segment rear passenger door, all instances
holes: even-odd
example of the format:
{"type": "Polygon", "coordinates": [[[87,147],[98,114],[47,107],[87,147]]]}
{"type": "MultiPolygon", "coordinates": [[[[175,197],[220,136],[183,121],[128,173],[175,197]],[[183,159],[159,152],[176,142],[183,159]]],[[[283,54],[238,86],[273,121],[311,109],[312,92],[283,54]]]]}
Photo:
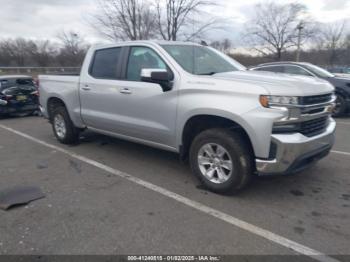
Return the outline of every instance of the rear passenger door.
{"type": "Polygon", "coordinates": [[[123,57],[123,47],[113,47],[104,49],[96,50],[92,57],[90,66],[87,73],[81,80],[80,87],[81,115],[84,123],[89,127],[111,132],[118,132],[120,125],[120,119],[116,111],[116,105],[120,99],[121,95],[119,91],[121,85],[120,74],[120,70],[123,57]]]}

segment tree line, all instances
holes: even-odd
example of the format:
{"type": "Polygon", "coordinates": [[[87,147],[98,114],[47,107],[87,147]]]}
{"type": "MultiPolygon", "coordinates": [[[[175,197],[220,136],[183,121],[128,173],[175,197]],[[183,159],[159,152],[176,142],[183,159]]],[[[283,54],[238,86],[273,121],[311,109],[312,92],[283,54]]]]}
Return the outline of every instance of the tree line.
{"type": "Polygon", "coordinates": [[[76,32],[59,32],[55,40],[40,40],[36,41],[19,37],[15,39],[5,39],[0,42],[0,67],[22,67],[26,66],[31,67],[80,67],[86,52],[89,46],[87,42],[80,36],[76,32]]]}
{"type": "MultiPolygon", "coordinates": [[[[333,66],[350,65],[350,33],[346,21],[324,24],[315,21],[310,15],[305,6],[297,3],[282,4],[265,1],[254,6],[254,10],[242,28],[241,43],[234,43],[228,38],[205,41],[213,47],[231,55],[244,65],[253,65],[261,62],[298,59],[329,67],[333,66]],[[239,46],[244,46],[245,51],[240,53],[237,51],[239,46]]],[[[218,17],[212,12],[217,6],[214,1],[204,0],[97,0],[98,11],[90,16],[89,23],[101,37],[113,41],[158,39],[163,40],[176,40],[200,42],[206,39],[209,32],[213,30],[224,30],[229,21],[218,17]]],[[[73,32],[60,32],[54,40],[43,40],[37,41],[21,38],[0,40],[0,66],[80,66],[89,45],[79,33],[73,32]]]]}

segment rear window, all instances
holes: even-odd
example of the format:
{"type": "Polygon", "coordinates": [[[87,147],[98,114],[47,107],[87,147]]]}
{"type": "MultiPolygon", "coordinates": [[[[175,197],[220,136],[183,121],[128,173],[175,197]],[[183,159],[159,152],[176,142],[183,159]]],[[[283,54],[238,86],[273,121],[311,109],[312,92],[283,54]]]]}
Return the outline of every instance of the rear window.
{"type": "Polygon", "coordinates": [[[11,79],[4,79],[0,80],[0,90],[4,90],[3,89],[15,86],[24,85],[35,86],[33,79],[29,78],[17,78],[19,79],[13,78],[9,78],[11,79]]]}
{"type": "Polygon", "coordinates": [[[120,56],[121,50],[120,46],[119,48],[113,48],[98,50],[95,53],[94,57],[93,62],[90,69],[90,75],[96,78],[109,79],[117,79],[117,67],[120,56]]]}
{"type": "Polygon", "coordinates": [[[34,83],[33,79],[17,79],[16,82],[17,85],[29,85],[33,86],[34,84],[34,83]]]}

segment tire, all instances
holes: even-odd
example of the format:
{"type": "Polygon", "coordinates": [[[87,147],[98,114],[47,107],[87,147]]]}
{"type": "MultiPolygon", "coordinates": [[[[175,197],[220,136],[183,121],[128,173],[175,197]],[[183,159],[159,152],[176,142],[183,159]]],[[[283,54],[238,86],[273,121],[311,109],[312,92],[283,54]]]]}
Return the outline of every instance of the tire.
{"type": "Polygon", "coordinates": [[[78,142],[79,138],[79,129],[75,127],[69,116],[68,112],[64,106],[59,106],[53,109],[51,120],[52,118],[52,126],[54,134],[58,140],[60,142],[64,144],[74,144],[78,142]]]}
{"type": "Polygon", "coordinates": [[[336,105],[333,111],[333,117],[339,117],[344,115],[346,110],[346,102],[345,98],[341,95],[337,94],[336,105]]]}
{"type": "Polygon", "coordinates": [[[195,137],[191,145],[190,152],[190,164],[192,171],[199,179],[204,186],[209,190],[216,193],[225,194],[233,194],[238,192],[247,186],[251,179],[254,171],[254,162],[252,149],[243,135],[239,132],[234,132],[227,129],[216,128],[204,131],[195,137]],[[218,157],[210,157],[207,151],[210,151],[208,146],[212,148],[212,152],[218,157]],[[208,177],[203,174],[207,171],[208,177]],[[228,170],[231,165],[231,171],[228,170]],[[219,155],[223,155],[223,157],[219,157],[219,155]],[[212,168],[216,168],[215,172],[212,168]],[[206,162],[209,158],[209,163],[206,162]]]}

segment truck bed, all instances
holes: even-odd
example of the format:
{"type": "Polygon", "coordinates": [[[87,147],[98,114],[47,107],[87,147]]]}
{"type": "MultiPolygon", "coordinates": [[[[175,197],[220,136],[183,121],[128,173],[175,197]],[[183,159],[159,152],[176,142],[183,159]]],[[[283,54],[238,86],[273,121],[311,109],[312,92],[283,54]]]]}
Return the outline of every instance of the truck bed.
{"type": "Polygon", "coordinates": [[[79,74],[75,75],[70,74],[54,75],[50,74],[52,75],[39,75],[38,77],[41,83],[42,81],[59,82],[69,82],[78,83],[80,78],[80,76],[79,74]]]}
{"type": "MultiPolygon", "coordinates": [[[[80,111],[79,88],[80,76],[64,75],[38,75],[39,80],[40,100],[42,106],[47,107],[42,103],[47,103],[50,97],[54,97],[61,100],[65,104],[70,115],[73,120],[80,119],[80,111]]],[[[44,116],[48,117],[48,112],[43,111],[44,116]]]]}

